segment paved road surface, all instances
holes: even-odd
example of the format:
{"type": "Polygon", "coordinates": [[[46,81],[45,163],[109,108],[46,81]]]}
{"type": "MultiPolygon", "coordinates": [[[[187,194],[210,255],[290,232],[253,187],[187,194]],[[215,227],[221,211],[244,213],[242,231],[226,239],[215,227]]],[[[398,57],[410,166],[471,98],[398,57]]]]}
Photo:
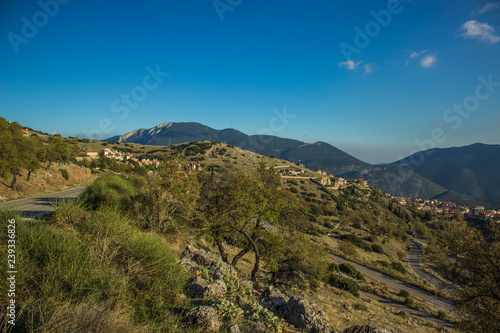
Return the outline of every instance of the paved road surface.
{"type": "Polygon", "coordinates": [[[430,315],[425,313],[406,306],[397,302],[387,299],[378,295],[362,291],[360,291],[361,294],[367,297],[377,301],[385,305],[404,311],[410,315],[421,318],[423,318],[429,321],[433,322],[442,327],[448,328],[452,328],[455,326],[448,322],[440,320],[430,315]]]}
{"type": "Polygon", "coordinates": [[[414,240],[415,239],[410,239],[410,249],[407,260],[407,263],[414,272],[425,280],[432,285],[439,289],[449,292],[451,291],[450,284],[442,281],[437,278],[423,269],[425,266],[421,261],[422,245],[414,240]]]}
{"type": "Polygon", "coordinates": [[[332,254],[333,258],[337,261],[343,263],[348,263],[352,265],[359,271],[364,275],[372,279],[380,282],[388,286],[397,290],[405,290],[409,292],[412,296],[415,296],[425,301],[430,307],[434,307],[434,303],[437,309],[446,311],[447,312],[451,312],[452,308],[452,302],[443,298],[437,297],[433,294],[421,289],[406,283],[400,281],[389,276],[379,272],[332,254]]]}
{"type": "Polygon", "coordinates": [[[76,198],[85,190],[86,186],[79,187],[63,191],[39,196],[35,197],[11,201],[1,204],[0,205],[0,209],[11,209],[15,208],[21,212],[23,216],[28,217],[36,217],[41,215],[44,213],[52,211],[52,203],[57,201],[61,199],[65,199],[76,198]]]}

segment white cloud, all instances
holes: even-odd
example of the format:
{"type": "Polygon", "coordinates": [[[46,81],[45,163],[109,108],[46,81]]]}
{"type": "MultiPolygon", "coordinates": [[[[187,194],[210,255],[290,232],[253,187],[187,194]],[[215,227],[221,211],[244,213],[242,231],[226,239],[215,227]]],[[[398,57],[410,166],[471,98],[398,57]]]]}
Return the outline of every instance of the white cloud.
{"type": "Polygon", "coordinates": [[[349,61],[346,61],[339,63],[339,67],[344,67],[348,69],[348,70],[352,70],[356,69],[356,68],[362,61],[357,62],[357,63],[352,60],[347,60],[349,61]]]}
{"type": "Polygon", "coordinates": [[[436,55],[434,54],[432,55],[428,55],[423,57],[420,62],[421,66],[425,68],[429,68],[433,66],[434,66],[438,59],[436,55]]]}
{"type": "Polygon", "coordinates": [[[409,56],[406,62],[407,67],[409,65],[412,59],[420,59],[420,63],[423,67],[427,68],[433,66],[436,61],[437,61],[437,57],[435,53],[433,55],[429,55],[425,56],[426,54],[430,54],[428,50],[424,50],[417,52],[418,51],[413,51],[409,56]]]}
{"type": "Polygon", "coordinates": [[[423,50],[419,52],[413,52],[409,57],[409,58],[413,58],[418,57],[422,55],[427,52],[428,52],[427,50],[423,50]]]}
{"type": "Polygon", "coordinates": [[[365,73],[368,74],[374,71],[375,69],[375,64],[367,64],[362,67],[365,69],[365,73]]]}
{"type": "Polygon", "coordinates": [[[481,15],[489,11],[500,8],[500,3],[488,3],[486,4],[478,10],[473,12],[472,14],[475,15],[481,15]]]}
{"type": "Polygon", "coordinates": [[[487,23],[481,23],[475,20],[470,20],[465,22],[461,28],[461,30],[464,32],[460,35],[465,38],[469,38],[480,39],[488,42],[492,44],[496,43],[500,41],[500,37],[494,34],[495,30],[492,26],[487,23]]]}

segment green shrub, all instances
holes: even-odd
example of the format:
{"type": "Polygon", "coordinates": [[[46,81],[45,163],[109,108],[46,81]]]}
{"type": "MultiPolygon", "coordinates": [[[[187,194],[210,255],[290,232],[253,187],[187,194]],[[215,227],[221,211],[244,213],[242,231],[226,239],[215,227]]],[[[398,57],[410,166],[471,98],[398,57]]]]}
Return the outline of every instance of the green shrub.
{"type": "Polygon", "coordinates": [[[65,180],[68,180],[69,178],[69,174],[67,170],[65,169],[59,169],[62,176],[65,180]]]}
{"type": "Polygon", "coordinates": [[[334,226],[331,222],[327,221],[323,223],[323,226],[327,228],[332,229],[334,226]]]}
{"type": "Polygon", "coordinates": [[[52,205],[54,211],[52,215],[52,221],[53,221],[59,224],[72,224],[77,223],[83,218],[89,214],[85,209],[84,204],[82,200],[76,200],[70,199],[68,200],[64,200],[58,201],[52,205]]]}
{"type": "Polygon", "coordinates": [[[399,249],[396,253],[396,254],[400,260],[406,260],[408,254],[407,253],[407,252],[400,250],[399,249]]]}
{"type": "Polygon", "coordinates": [[[113,175],[106,175],[92,183],[82,195],[83,202],[93,208],[97,208],[105,205],[109,205],[121,208],[129,206],[133,197],[138,193],[136,185],[141,182],[134,178],[129,178],[113,175]]]}
{"type": "Polygon", "coordinates": [[[373,252],[381,254],[384,254],[384,251],[382,246],[378,244],[372,244],[371,249],[373,252]]]}
{"type": "Polygon", "coordinates": [[[438,313],[437,318],[444,321],[447,320],[448,315],[447,314],[445,311],[439,310],[438,313]]]}
{"type": "Polygon", "coordinates": [[[329,279],[328,282],[331,286],[347,291],[358,297],[359,297],[359,289],[356,283],[353,281],[349,279],[345,278],[340,278],[334,274],[331,274],[329,279]]]}
{"type": "Polygon", "coordinates": [[[343,263],[339,265],[339,267],[340,271],[356,279],[361,281],[366,282],[366,281],[364,277],[355,267],[351,265],[346,263],[343,263]]]}
{"type": "Polygon", "coordinates": [[[413,299],[409,296],[407,297],[406,297],[403,303],[407,306],[411,307],[414,306],[415,303],[413,299]]]}
{"type": "Polygon", "coordinates": [[[392,262],[390,266],[392,269],[402,273],[402,274],[406,274],[406,270],[403,264],[399,262],[392,262]]]}
{"type": "Polygon", "coordinates": [[[385,268],[389,268],[390,267],[390,263],[386,261],[382,260],[379,260],[375,262],[385,268]]]}
{"type": "Polygon", "coordinates": [[[406,314],[406,312],[402,310],[403,311],[401,311],[396,314],[404,318],[408,318],[409,316],[407,312],[406,314]]]}
{"type": "Polygon", "coordinates": [[[410,297],[410,293],[409,292],[405,290],[401,290],[399,294],[399,296],[401,296],[405,298],[410,297]]]}
{"type": "Polygon", "coordinates": [[[358,247],[369,252],[373,251],[372,250],[371,246],[369,245],[365,242],[359,237],[351,234],[346,234],[348,235],[342,235],[341,238],[349,241],[358,247]]]}
{"type": "Polygon", "coordinates": [[[354,304],[353,305],[353,309],[360,311],[368,311],[368,306],[367,308],[366,304],[360,303],[356,303],[354,304]]]}
{"type": "Polygon", "coordinates": [[[338,265],[334,263],[330,263],[328,266],[328,271],[331,272],[340,272],[340,270],[339,265],[338,265]]]}

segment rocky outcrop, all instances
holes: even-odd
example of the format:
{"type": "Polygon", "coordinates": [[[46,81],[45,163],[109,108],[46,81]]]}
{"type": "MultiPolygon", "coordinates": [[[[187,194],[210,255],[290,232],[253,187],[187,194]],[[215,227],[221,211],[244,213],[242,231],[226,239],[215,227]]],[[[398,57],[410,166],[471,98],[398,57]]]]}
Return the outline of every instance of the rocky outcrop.
{"type": "Polygon", "coordinates": [[[187,245],[184,251],[181,256],[181,264],[189,267],[193,262],[198,265],[210,268],[214,279],[220,278],[232,270],[232,267],[228,264],[222,261],[219,256],[213,253],[206,251],[202,249],[197,249],[189,245],[187,245]]]}
{"type": "Polygon", "coordinates": [[[221,280],[217,280],[213,283],[211,283],[207,280],[200,277],[195,277],[192,281],[190,286],[187,291],[187,292],[191,297],[203,299],[209,299],[218,297],[222,297],[226,294],[227,290],[225,283],[221,280]]]}
{"type": "Polygon", "coordinates": [[[272,286],[270,286],[262,292],[261,297],[262,301],[260,303],[261,306],[269,310],[279,317],[283,317],[285,306],[287,304],[288,298],[280,291],[272,286]]]}
{"type": "Polygon", "coordinates": [[[381,328],[376,327],[367,325],[358,325],[347,328],[342,332],[344,333],[398,333],[397,331],[381,328]]]}
{"type": "Polygon", "coordinates": [[[185,316],[184,320],[188,325],[196,328],[202,332],[218,332],[222,325],[219,316],[213,307],[207,306],[197,306],[199,307],[192,308],[185,316]]]}
{"type": "MultiPolygon", "coordinates": [[[[258,291],[253,290],[253,285],[235,275],[232,267],[221,261],[217,255],[191,246],[187,246],[181,257],[181,265],[188,271],[203,276],[195,276],[186,292],[189,296],[204,300],[211,300],[210,306],[199,306],[190,310],[186,316],[185,322],[203,331],[217,330],[222,324],[216,313],[224,308],[239,312],[241,316],[248,318],[261,318],[253,323],[246,323],[245,330],[254,324],[261,327],[255,330],[266,331],[275,327],[276,323],[280,321],[285,325],[285,321],[299,329],[311,333],[328,333],[332,332],[329,328],[329,320],[324,311],[314,304],[301,297],[293,297],[289,298],[278,289],[270,286],[260,293],[258,299],[254,298],[258,291]],[[247,287],[247,291],[241,294],[233,294],[223,281],[231,280],[237,277],[239,285],[247,287]],[[266,322],[259,322],[267,316],[265,308],[274,314],[276,319],[270,319],[266,322]],[[261,307],[255,307],[256,300],[261,307]]],[[[230,331],[235,333],[239,332],[239,326],[231,326],[230,331]]]]}
{"type": "Polygon", "coordinates": [[[283,318],[289,323],[298,328],[305,329],[311,333],[330,332],[329,327],[329,320],[324,311],[314,304],[301,297],[294,297],[296,296],[290,298],[284,307],[283,318]]]}
{"type": "Polygon", "coordinates": [[[241,333],[241,332],[238,325],[233,325],[229,327],[228,332],[231,333],[241,333]]]}

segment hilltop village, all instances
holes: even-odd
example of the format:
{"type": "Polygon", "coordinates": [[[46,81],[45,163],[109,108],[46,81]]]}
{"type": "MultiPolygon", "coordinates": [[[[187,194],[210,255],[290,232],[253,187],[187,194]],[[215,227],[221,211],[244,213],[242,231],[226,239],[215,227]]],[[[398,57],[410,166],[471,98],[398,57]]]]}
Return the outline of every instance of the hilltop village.
{"type": "MultiPolygon", "coordinates": [[[[404,206],[413,206],[422,211],[428,211],[435,214],[450,218],[458,216],[468,220],[485,220],[489,219],[500,220],[500,211],[494,210],[486,210],[484,206],[473,206],[471,207],[459,205],[455,203],[447,201],[441,201],[433,199],[409,198],[394,196],[385,192],[384,196],[404,206]]],[[[320,169],[318,169],[313,172],[306,170],[304,164],[299,164],[299,168],[293,168],[289,166],[279,167],[278,171],[282,178],[289,179],[310,177],[310,180],[327,188],[339,189],[351,184],[355,184],[363,186],[368,186],[368,181],[360,179],[348,180],[340,177],[336,177],[332,174],[320,169]]]]}
{"type": "MultiPolygon", "coordinates": [[[[441,201],[433,199],[409,198],[394,196],[385,192],[386,197],[404,206],[413,206],[422,211],[428,211],[435,214],[450,218],[458,216],[468,220],[485,220],[489,219],[500,220],[500,211],[494,210],[486,210],[484,206],[473,206],[471,207],[459,205],[455,203],[447,201],[441,201]]],[[[326,188],[340,189],[351,184],[356,184],[359,186],[368,186],[368,181],[361,179],[347,180],[340,177],[335,177],[332,173],[319,169],[313,171],[306,168],[301,162],[298,166],[290,165],[275,166],[275,168],[283,179],[308,179],[313,182],[326,188]]],[[[161,163],[158,159],[138,158],[131,154],[109,149],[104,149],[100,151],[94,150],[81,150],[80,155],[96,159],[100,156],[113,159],[124,162],[133,161],[137,162],[141,166],[152,166],[158,168],[161,163]]],[[[186,171],[203,170],[203,165],[195,162],[187,163],[183,169],[178,161],[168,161],[164,163],[175,164],[179,164],[179,169],[186,171]]]]}

